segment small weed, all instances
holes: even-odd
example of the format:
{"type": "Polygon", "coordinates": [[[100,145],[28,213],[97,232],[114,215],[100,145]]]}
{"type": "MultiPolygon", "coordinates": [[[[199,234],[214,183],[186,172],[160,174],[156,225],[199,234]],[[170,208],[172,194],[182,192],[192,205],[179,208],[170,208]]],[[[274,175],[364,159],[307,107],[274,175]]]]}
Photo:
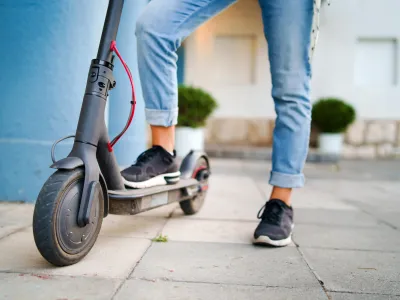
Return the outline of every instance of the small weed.
{"type": "Polygon", "coordinates": [[[168,242],[168,237],[166,236],[164,236],[160,234],[160,235],[152,239],[153,242],[161,242],[163,243],[168,242]]]}

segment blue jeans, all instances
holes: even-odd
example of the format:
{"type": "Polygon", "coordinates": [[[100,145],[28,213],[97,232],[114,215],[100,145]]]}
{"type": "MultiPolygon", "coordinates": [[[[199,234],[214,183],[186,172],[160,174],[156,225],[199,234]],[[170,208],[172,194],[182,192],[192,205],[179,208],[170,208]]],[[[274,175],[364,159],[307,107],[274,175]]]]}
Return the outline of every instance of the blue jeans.
{"type": "MultiPolygon", "coordinates": [[[[272,170],[269,183],[274,186],[289,188],[303,187],[304,183],[304,176],[302,172],[308,151],[311,115],[310,94],[310,82],[311,74],[310,59],[311,37],[315,5],[315,0],[259,0],[262,13],[265,37],[268,41],[268,49],[272,82],[272,95],[277,116],[273,136],[272,170]]],[[[176,52],[182,41],[204,22],[217,14],[235,2],[237,0],[151,0],[137,22],[136,33],[138,44],[138,61],[145,106],[146,119],[150,125],[161,126],[171,126],[177,124],[178,107],[177,84],[177,56],[176,52]]]]}

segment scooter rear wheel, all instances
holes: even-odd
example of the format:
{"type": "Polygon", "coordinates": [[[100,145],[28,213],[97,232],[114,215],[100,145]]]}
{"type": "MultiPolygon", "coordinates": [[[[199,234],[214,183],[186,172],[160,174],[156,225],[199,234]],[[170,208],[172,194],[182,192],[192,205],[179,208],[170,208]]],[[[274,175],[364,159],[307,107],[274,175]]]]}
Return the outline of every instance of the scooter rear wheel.
{"type": "Polygon", "coordinates": [[[65,266],[74,264],[78,262],[88,254],[96,241],[101,228],[104,210],[104,197],[101,191],[93,201],[90,216],[90,223],[83,227],[77,226],[77,217],[83,188],[84,178],[84,170],[80,168],[73,170],[58,170],[46,181],[38,197],[35,207],[33,218],[33,233],[35,242],[38,249],[41,254],[47,261],[56,266],[65,266]]]}
{"type": "Polygon", "coordinates": [[[193,171],[192,177],[198,180],[202,189],[194,198],[180,202],[180,206],[183,211],[185,215],[192,215],[197,213],[202,207],[204,203],[206,195],[208,190],[209,172],[210,167],[207,160],[203,157],[200,157],[197,161],[195,167],[193,171]],[[204,176],[205,173],[208,176],[204,176]]]}

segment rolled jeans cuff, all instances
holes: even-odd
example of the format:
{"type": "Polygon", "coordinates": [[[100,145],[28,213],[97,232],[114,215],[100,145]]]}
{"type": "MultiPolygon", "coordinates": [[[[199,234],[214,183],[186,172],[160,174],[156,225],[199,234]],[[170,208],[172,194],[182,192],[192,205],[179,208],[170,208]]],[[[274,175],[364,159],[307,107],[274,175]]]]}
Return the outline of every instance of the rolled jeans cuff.
{"type": "Polygon", "coordinates": [[[149,109],[145,108],[145,114],[147,122],[151,125],[155,126],[159,126],[168,127],[176,125],[178,120],[178,108],[170,110],[163,110],[149,109]]]}
{"type": "Polygon", "coordinates": [[[304,186],[305,180],[304,175],[302,174],[295,174],[297,175],[290,174],[286,174],[272,171],[270,175],[269,185],[280,187],[283,188],[300,188],[304,186]]]}

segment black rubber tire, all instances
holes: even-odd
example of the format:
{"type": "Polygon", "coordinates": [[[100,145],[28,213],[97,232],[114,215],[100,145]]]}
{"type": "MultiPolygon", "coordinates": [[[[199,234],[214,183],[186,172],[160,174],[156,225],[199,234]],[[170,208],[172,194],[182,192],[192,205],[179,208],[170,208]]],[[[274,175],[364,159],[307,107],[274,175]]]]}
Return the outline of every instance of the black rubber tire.
{"type": "Polygon", "coordinates": [[[92,201],[98,211],[96,218],[95,228],[90,228],[91,235],[82,247],[77,253],[69,253],[64,250],[61,244],[62,243],[57,232],[62,229],[57,227],[62,218],[58,217],[59,211],[64,199],[72,189],[79,189],[73,201],[80,201],[83,187],[84,177],[84,172],[82,168],[71,170],[58,170],[50,176],[42,188],[36,201],[33,218],[33,233],[35,242],[38,249],[42,256],[50,263],[56,266],[65,266],[74,264],[78,262],[87,255],[95,243],[101,228],[104,211],[104,197],[102,193],[92,201]]]}
{"type": "MultiPolygon", "coordinates": [[[[179,203],[181,208],[185,215],[193,215],[200,211],[204,203],[207,192],[208,191],[202,191],[201,193],[197,195],[193,198],[188,200],[185,200],[179,203]]],[[[202,157],[198,159],[198,160],[193,171],[194,173],[199,167],[204,167],[208,169],[210,168],[207,160],[203,157],[202,157]]],[[[195,175],[197,174],[193,174],[194,178],[196,178],[195,175]]],[[[207,180],[206,179],[208,185],[208,178],[207,180]]]]}

